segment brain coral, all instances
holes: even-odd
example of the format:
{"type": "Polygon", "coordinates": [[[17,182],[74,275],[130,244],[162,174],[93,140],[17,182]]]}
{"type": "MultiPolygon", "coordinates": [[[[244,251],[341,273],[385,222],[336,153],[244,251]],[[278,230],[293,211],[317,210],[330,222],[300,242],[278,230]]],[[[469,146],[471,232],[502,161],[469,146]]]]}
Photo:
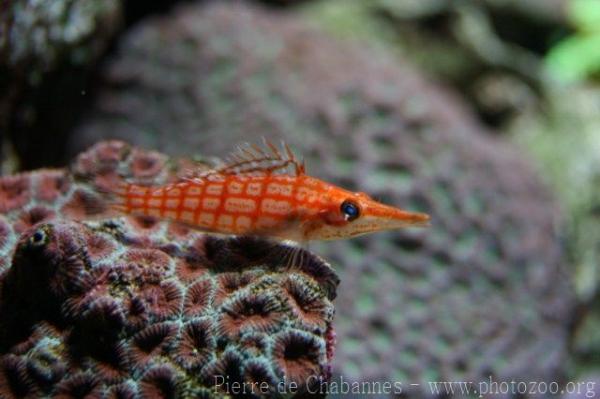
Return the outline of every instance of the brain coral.
{"type": "Polygon", "coordinates": [[[403,62],[373,49],[334,40],[294,17],[237,4],[185,7],[167,16],[140,24],[124,38],[116,55],[103,74],[106,82],[88,119],[80,126],[71,144],[75,149],[109,134],[181,153],[220,153],[242,139],[253,141],[260,136],[283,137],[306,158],[309,172],[348,188],[364,191],[383,201],[432,214],[432,228],[421,231],[400,231],[312,247],[339,265],[344,276],[337,301],[336,330],[339,342],[333,370],[347,379],[401,381],[405,384],[439,380],[520,379],[554,378],[565,370],[569,327],[575,304],[555,225],[560,215],[550,195],[516,149],[485,132],[453,96],[425,81],[403,62]]]}
{"type": "Polygon", "coordinates": [[[302,262],[282,264],[287,247],[256,239],[216,237],[150,219],[119,218],[101,219],[84,211],[99,209],[85,205],[98,199],[90,188],[94,185],[109,184],[122,176],[141,182],[162,182],[173,178],[180,164],[154,152],[146,152],[115,141],[100,143],[79,157],[70,170],[44,170],[0,179],[0,312],[0,397],[119,398],[183,398],[218,397],[235,391],[221,383],[245,383],[246,393],[264,393],[242,397],[277,396],[280,390],[300,394],[312,383],[329,376],[334,340],[331,326],[334,310],[332,303],[339,280],[331,268],[318,257],[305,252],[302,262]]]}

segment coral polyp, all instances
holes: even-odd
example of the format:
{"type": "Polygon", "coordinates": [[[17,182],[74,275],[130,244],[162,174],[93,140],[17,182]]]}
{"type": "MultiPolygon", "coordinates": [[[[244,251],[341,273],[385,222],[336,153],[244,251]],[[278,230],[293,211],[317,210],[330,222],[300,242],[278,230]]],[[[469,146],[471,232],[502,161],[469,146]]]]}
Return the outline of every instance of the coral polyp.
{"type": "Polygon", "coordinates": [[[2,200],[0,203],[0,212],[4,213],[22,207],[29,202],[31,193],[30,190],[30,180],[28,175],[19,175],[17,176],[3,178],[0,182],[0,197],[2,200]]]}
{"type": "Polygon", "coordinates": [[[300,386],[311,379],[311,376],[320,375],[324,375],[324,371],[319,369],[318,366],[326,356],[326,351],[324,343],[314,339],[314,335],[298,330],[290,330],[279,333],[275,339],[274,355],[277,363],[285,375],[288,383],[294,383],[300,386]]]}
{"type": "Polygon", "coordinates": [[[222,313],[219,322],[219,330],[221,334],[232,338],[240,336],[244,331],[255,331],[267,333],[271,333],[277,330],[285,320],[285,310],[282,305],[281,300],[272,294],[268,295],[264,293],[256,294],[242,291],[235,294],[231,300],[225,302],[222,307],[222,313]]]}
{"type": "Polygon", "coordinates": [[[181,333],[182,335],[177,348],[176,347],[177,355],[176,360],[184,369],[189,370],[200,368],[213,358],[216,345],[216,340],[213,327],[213,321],[209,318],[199,318],[187,322],[183,327],[181,333]]]}
{"type": "Polygon", "coordinates": [[[202,314],[206,314],[211,303],[211,299],[214,294],[213,281],[209,278],[194,282],[187,290],[184,305],[184,314],[189,317],[201,316],[202,314]]]}
{"type": "MultiPolygon", "coordinates": [[[[219,381],[265,381],[270,388],[257,396],[271,395],[274,386],[296,371],[280,361],[279,334],[300,331],[312,345],[311,365],[304,363],[302,376],[322,377],[331,360],[325,354],[328,341],[324,330],[312,328],[314,324],[331,327],[331,315],[326,311],[321,319],[308,324],[300,312],[291,308],[286,287],[290,286],[288,265],[272,254],[285,250],[281,245],[260,240],[210,236],[197,231],[171,226],[167,222],[134,218],[95,218],[86,221],[88,204],[99,200],[94,188],[121,178],[160,183],[176,180],[178,171],[166,170],[167,158],[161,154],[140,150],[121,142],[104,142],[83,153],[69,170],[40,171],[0,179],[0,191],[4,212],[0,217],[0,259],[7,260],[0,265],[0,397],[119,398],[219,397],[227,392],[226,385],[215,387],[219,381]]],[[[303,303],[310,314],[313,299],[330,310],[338,280],[330,266],[314,255],[306,253],[306,265],[296,265],[295,279],[312,293],[303,303]]],[[[304,292],[301,286],[293,291],[304,292]]]]}

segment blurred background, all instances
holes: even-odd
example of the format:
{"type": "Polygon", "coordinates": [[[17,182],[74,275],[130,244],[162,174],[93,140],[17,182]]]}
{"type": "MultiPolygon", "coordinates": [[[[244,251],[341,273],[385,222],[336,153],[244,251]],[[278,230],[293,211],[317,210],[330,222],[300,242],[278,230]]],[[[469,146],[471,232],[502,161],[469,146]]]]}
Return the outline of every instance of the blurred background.
{"type": "Polygon", "coordinates": [[[308,173],[392,204],[433,215],[430,229],[378,234],[359,239],[310,246],[338,269],[342,280],[336,302],[337,349],[333,374],[354,381],[403,381],[416,394],[429,396],[427,381],[511,381],[600,381],[600,222],[600,0],[269,0],[260,1],[6,0],[0,6],[0,144],[2,174],[67,164],[76,154],[101,139],[116,138],[173,155],[222,156],[242,141],[259,142],[261,138],[283,139],[307,159],[308,173]]]}

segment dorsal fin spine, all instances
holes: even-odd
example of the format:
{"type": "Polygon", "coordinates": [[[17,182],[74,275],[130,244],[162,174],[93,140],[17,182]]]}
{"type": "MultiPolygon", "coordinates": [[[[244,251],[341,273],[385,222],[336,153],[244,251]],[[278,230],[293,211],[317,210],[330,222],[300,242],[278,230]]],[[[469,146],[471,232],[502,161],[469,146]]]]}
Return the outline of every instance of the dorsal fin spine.
{"type": "Polygon", "coordinates": [[[199,178],[218,174],[227,175],[244,174],[265,175],[270,175],[278,171],[283,171],[287,168],[288,172],[298,176],[305,173],[304,161],[300,163],[289,146],[284,142],[282,142],[281,149],[269,141],[263,138],[263,148],[255,144],[247,143],[238,146],[237,150],[226,158],[227,164],[194,177],[199,178]],[[289,171],[289,165],[293,165],[293,170],[289,171]]]}

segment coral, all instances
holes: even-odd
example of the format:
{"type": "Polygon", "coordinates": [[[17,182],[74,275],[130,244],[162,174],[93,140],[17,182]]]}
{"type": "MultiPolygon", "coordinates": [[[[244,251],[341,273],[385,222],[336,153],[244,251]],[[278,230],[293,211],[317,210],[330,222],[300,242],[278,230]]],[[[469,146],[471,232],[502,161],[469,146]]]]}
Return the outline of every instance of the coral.
{"type": "Polygon", "coordinates": [[[565,243],[569,253],[577,292],[582,301],[578,324],[574,336],[572,348],[580,369],[586,372],[599,366],[600,341],[597,335],[599,320],[597,312],[600,295],[600,279],[598,273],[600,262],[600,212],[600,137],[598,133],[600,126],[600,116],[590,104],[597,103],[600,99],[598,92],[589,88],[565,86],[554,90],[546,107],[548,112],[538,115],[531,112],[523,112],[510,128],[518,141],[535,158],[547,181],[551,183],[562,201],[562,205],[566,212],[567,229],[565,243]]]}
{"type": "Polygon", "coordinates": [[[4,213],[11,209],[24,206],[29,200],[30,193],[29,180],[26,176],[5,177],[0,185],[0,194],[3,200],[0,206],[0,211],[4,213]]]}
{"type": "Polygon", "coordinates": [[[568,6],[568,13],[571,24],[576,28],[577,32],[555,44],[548,54],[546,62],[549,69],[553,72],[555,77],[567,82],[579,81],[596,76],[600,73],[600,53],[597,49],[600,42],[600,30],[598,26],[600,22],[600,8],[597,2],[586,0],[573,0],[568,6]]]}
{"type": "Polygon", "coordinates": [[[313,334],[307,334],[302,331],[291,330],[279,333],[276,337],[273,351],[276,361],[287,377],[287,382],[301,385],[312,376],[319,374],[319,370],[315,369],[315,365],[319,364],[320,359],[323,355],[323,351],[322,342],[315,340],[313,334]]]}
{"type": "MultiPolygon", "coordinates": [[[[417,64],[421,71],[459,92],[488,124],[502,128],[514,117],[518,117],[524,108],[534,107],[543,102],[545,96],[539,95],[545,84],[552,83],[543,56],[559,37],[565,36],[561,31],[572,29],[568,11],[577,6],[578,0],[535,0],[524,2],[509,0],[487,0],[465,3],[448,0],[399,1],[379,0],[327,0],[309,3],[300,10],[310,20],[339,37],[359,39],[366,46],[379,47],[417,64]]],[[[592,39],[578,47],[590,47],[585,57],[572,57],[571,65],[593,64],[591,55],[597,51],[592,39]]],[[[590,0],[588,10],[593,11],[594,0],[590,0]]]]}
{"type": "MultiPolygon", "coordinates": [[[[74,151],[107,135],[155,145],[171,153],[223,154],[236,142],[282,137],[306,159],[310,174],[351,189],[364,191],[385,202],[432,214],[432,228],[371,235],[360,239],[311,246],[333,262],[343,275],[336,305],[336,334],[327,328],[328,342],[338,341],[333,372],[351,380],[402,381],[407,384],[439,379],[451,381],[487,379],[491,374],[500,380],[556,378],[565,371],[570,324],[574,313],[574,296],[556,227],[561,214],[551,196],[519,151],[483,129],[452,94],[425,81],[400,59],[371,48],[340,41],[310,28],[299,18],[237,4],[184,7],[161,19],[145,22],[129,32],[103,74],[106,83],[87,119],[81,123],[71,144],[74,151]]],[[[312,283],[296,290],[293,272],[280,282],[291,312],[298,315],[296,329],[323,328],[320,318],[328,311],[313,294],[312,283]]],[[[225,306],[230,288],[248,289],[243,275],[228,276],[230,265],[236,263],[234,252],[224,252],[232,259],[222,259],[223,273],[214,283],[215,297],[225,306]]],[[[299,376],[310,370],[284,358],[279,360],[299,376]]],[[[318,292],[331,283],[331,275],[320,275],[315,280],[318,292]]],[[[214,258],[216,246],[208,243],[201,257],[214,258]]],[[[315,262],[306,262],[300,274],[314,275],[315,262]]],[[[183,276],[192,270],[176,267],[183,276]]]]}
{"type": "Polygon", "coordinates": [[[154,152],[145,151],[115,141],[98,144],[78,158],[69,170],[43,170],[0,179],[0,201],[5,207],[0,219],[0,259],[10,260],[0,268],[0,397],[62,397],[144,398],[215,397],[228,392],[227,386],[212,387],[221,379],[256,385],[253,397],[276,395],[275,386],[290,377],[327,377],[333,349],[325,331],[331,328],[334,310],[332,303],[338,279],[328,264],[306,251],[296,264],[282,264],[276,252],[290,249],[279,244],[251,238],[215,237],[155,220],[148,224],[133,217],[87,219],[86,206],[101,199],[93,188],[124,178],[160,184],[177,178],[179,163],[154,152]],[[287,333],[304,337],[293,346],[303,357],[286,355],[287,333]],[[86,198],[85,206],[64,206],[79,197],[86,198]],[[269,385],[260,389],[257,381],[269,385]]]}

